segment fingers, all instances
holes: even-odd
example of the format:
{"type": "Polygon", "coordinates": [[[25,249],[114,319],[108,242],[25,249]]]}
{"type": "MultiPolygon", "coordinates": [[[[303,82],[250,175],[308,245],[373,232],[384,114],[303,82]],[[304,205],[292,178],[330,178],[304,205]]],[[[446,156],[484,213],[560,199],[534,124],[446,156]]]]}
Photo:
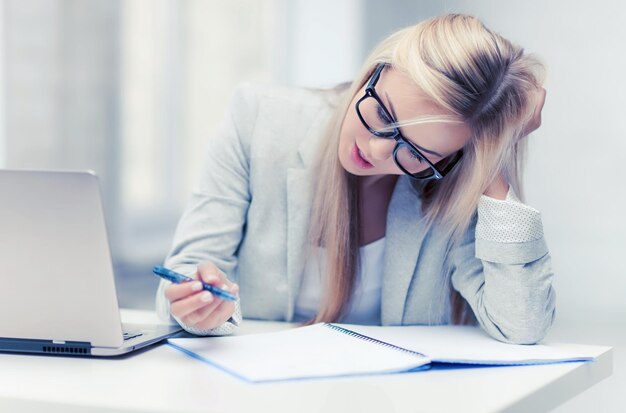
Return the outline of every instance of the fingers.
{"type": "Polygon", "coordinates": [[[165,291],[166,298],[170,301],[170,312],[187,326],[203,329],[215,328],[228,320],[235,310],[235,303],[224,300],[202,289],[202,284],[199,280],[237,295],[239,291],[238,285],[228,280],[224,273],[211,262],[204,262],[198,266],[197,273],[192,277],[198,281],[185,282],[180,284],[170,284],[165,291]]]}
{"type": "Polygon", "coordinates": [[[198,266],[198,273],[201,280],[208,284],[221,288],[225,285],[230,287],[234,285],[234,283],[230,282],[222,271],[217,268],[213,263],[209,262],[204,262],[198,266]]]}
{"type": "Polygon", "coordinates": [[[546,93],[546,89],[542,87],[537,91],[536,97],[535,108],[533,115],[533,119],[535,120],[535,130],[541,125],[541,115],[543,107],[545,103],[546,93]]]}
{"type": "Polygon", "coordinates": [[[174,302],[181,299],[189,296],[202,290],[202,285],[200,281],[193,281],[189,282],[185,282],[180,284],[172,284],[168,286],[165,290],[165,296],[170,302],[174,302]]]}
{"type": "Polygon", "coordinates": [[[546,96],[547,92],[545,88],[541,87],[538,92],[538,100],[537,105],[539,109],[539,111],[540,113],[545,103],[546,96]]]}
{"type": "Polygon", "coordinates": [[[226,277],[220,269],[214,264],[211,262],[207,261],[198,265],[197,272],[203,281],[208,283],[210,278],[217,278],[221,281],[226,280],[226,277]]]}
{"type": "MultiPolygon", "coordinates": [[[[226,278],[225,274],[221,271],[211,262],[204,262],[198,266],[197,273],[191,276],[197,280],[201,280],[205,283],[210,284],[218,288],[224,289],[235,294],[238,292],[238,286],[226,278]],[[237,291],[233,291],[235,288],[237,291]]],[[[202,290],[202,284],[198,281],[192,281],[190,282],[184,282],[180,284],[171,284],[165,288],[165,297],[172,303],[181,299],[185,298],[202,290]]]]}
{"type": "MultiPolygon", "coordinates": [[[[217,327],[230,318],[235,309],[235,303],[230,301],[225,301],[217,297],[206,291],[203,291],[192,296],[175,302],[171,306],[170,311],[184,323],[189,326],[204,329],[217,327]]],[[[238,291],[238,287],[234,287],[231,292],[237,295],[238,291]]]]}
{"type": "Polygon", "coordinates": [[[206,283],[214,286],[218,288],[223,289],[237,295],[238,290],[238,286],[234,283],[228,280],[224,273],[216,267],[212,262],[206,262],[198,266],[198,273],[202,281],[206,283]]]}
{"type": "Polygon", "coordinates": [[[546,88],[540,87],[535,93],[535,106],[533,114],[527,123],[523,131],[522,136],[526,136],[541,126],[541,115],[543,107],[545,103],[546,93],[546,88]]]}
{"type": "Polygon", "coordinates": [[[235,311],[235,303],[221,300],[216,300],[207,306],[187,315],[184,321],[185,323],[192,322],[194,323],[194,327],[202,329],[211,329],[219,326],[229,319],[235,311]]]}
{"type": "MultiPolygon", "coordinates": [[[[204,292],[197,293],[190,296],[171,303],[170,312],[175,316],[182,320],[187,316],[197,310],[211,304],[213,302],[218,300],[208,291],[202,291],[204,292]]],[[[193,321],[190,325],[194,325],[193,321]]]]}

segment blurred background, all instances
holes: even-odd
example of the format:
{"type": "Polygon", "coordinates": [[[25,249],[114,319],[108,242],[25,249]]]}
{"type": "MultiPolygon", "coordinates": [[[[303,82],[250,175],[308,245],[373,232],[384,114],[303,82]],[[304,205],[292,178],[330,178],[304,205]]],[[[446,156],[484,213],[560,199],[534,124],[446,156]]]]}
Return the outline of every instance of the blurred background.
{"type": "MultiPolygon", "coordinates": [[[[626,147],[626,86],[622,78],[626,71],[624,7],[619,1],[486,1],[259,0],[0,0],[0,168],[92,169],[100,176],[121,306],[151,309],[157,281],[149,271],[168,253],[175,226],[200,169],[207,141],[221,119],[232,89],[239,82],[248,81],[322,87],[351,79],[374,44],[396,29],[448,11],[477,15],[491,28],[541,57],[548,67],[548,97],[543,113],[543,127],[532,135],[526,178],[527,202],[541,210],[556,275],[558,321],[555,329],[563,337],[616,346],[626,330],[626,218],[626,191],[623,184],[626,147]]],[[[618,411],[613,390],[624,376],[617,366],[611,386],[596,386],[560,410],[618,411]]],[[[625,358],[623,352],[616,352],[616,365],[625,358]]]]}

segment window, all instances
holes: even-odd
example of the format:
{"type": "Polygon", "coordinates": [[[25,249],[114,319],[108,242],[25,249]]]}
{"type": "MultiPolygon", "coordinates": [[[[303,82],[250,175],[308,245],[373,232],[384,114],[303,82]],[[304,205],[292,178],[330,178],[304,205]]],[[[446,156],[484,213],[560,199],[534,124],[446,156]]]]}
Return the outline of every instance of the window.
{"type": "Polygon", "coordinates": [[[122,306],[151,307],[151,290],[142,295],[145,302],[137,304],[133,291],[146,291],[145,279],[157,284],[149,274],[151,266],[161,262],[170,247],[175,226],[201,168],[207,141],[223,119],[225,108],[235,85],[243,80],[312,86],[325,86],[351,79],[362,59],[360,43],[361,0],[321,0],[314,4],[306,0],[116,0],[51,1],[27,0],[5,0],[0,3],[0,137],[0,166],[13,168],[94,170],[99,175],[122,306]],[[331,59],[336,65],[320,64],[331,59]]]}

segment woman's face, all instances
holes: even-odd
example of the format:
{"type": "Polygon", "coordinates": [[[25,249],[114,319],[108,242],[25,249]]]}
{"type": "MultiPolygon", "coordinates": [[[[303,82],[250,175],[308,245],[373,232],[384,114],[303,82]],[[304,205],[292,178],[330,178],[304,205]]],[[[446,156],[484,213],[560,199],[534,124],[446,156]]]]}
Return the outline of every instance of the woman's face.
{"type": "MultiPolygon", "coordinates": [[[[396,141],[390,138],[381,138],[371,134],[358,117],[355,107],[356,103],[364,95],[365,85],[356,95],[351,103],[341,128],[339,146],[339,159],[345,170],[355,175],[364,176],[387,175],[402,175],[402,171],[394,161],[393,154],[396,141]]],[[[375,88],[387,110],[399,122],[417,117],[437,115],[453,115],[453,113],[443,108],[430,99],[425,94],[412,80],[402,73],[387,66],[382,72],[375,88]]],[[[450,123],[435,122],[400,127],[401,134],[410,141],[434,164],[448,156],[455,153],[466,144],[470,136],[470,129],[463,123],[450,123]]],[[[377,113],[366,113],[374,107],[370,105],[361,105],[361,112],[366,119],[374,118],[377,113]]],[[[422,169],[428,168],[428,164],[424,163],[422,169]]]]}

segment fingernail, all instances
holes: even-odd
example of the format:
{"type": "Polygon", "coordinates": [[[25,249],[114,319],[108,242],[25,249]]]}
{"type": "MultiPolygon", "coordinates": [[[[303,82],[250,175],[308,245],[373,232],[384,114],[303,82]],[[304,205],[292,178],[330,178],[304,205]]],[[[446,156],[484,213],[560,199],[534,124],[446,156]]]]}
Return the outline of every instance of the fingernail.
{"type": "Polygon", "coordinates": [[[217,275],[213,274],[208,274],[203,277],[204,281],[208,283],[213,282],[217,280],[219,280],[218,279],[217,275]]]}
{"type": "Polygon", "coordinates": [[[212,301],[213,299],[213,297],[211,293],[207,292],[205,293],[203,293],[201,297],[201,301],[207,303],[212,301]]]}
{"type": "Polygon", "coordinates": [[[202,283],[200,282],[193,282],[191,287],[192,291],[200,291],[202,288],[202,283]]]}
{"type": "Polygon", "coordinates": [[[229,288],[227,284],[223,284],[221,287],[222,290],[227,291],[229,290],[229,288]]]}

